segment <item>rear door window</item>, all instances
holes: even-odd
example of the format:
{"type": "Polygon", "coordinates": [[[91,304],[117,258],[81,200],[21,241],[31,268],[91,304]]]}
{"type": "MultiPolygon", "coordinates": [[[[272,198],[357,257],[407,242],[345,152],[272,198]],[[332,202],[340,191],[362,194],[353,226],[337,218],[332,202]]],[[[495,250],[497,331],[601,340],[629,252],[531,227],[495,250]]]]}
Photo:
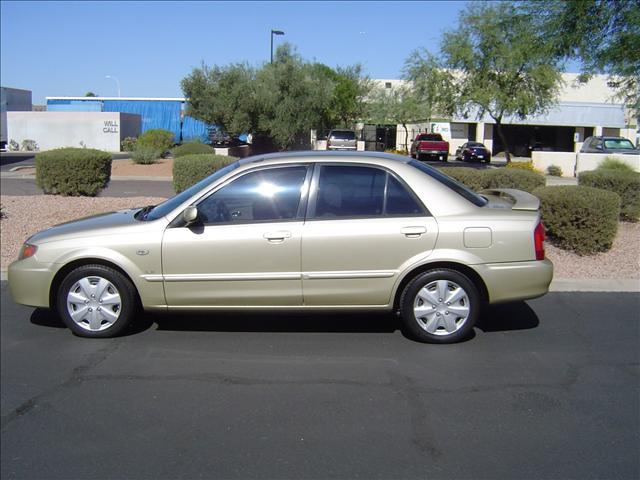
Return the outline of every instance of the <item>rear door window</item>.
{"type": "Polygon", "coordinates": [[[425,210],[413,193],[409,191],[400,181],[387,171],[376,167],[343,165],[322,165],[318,179],[318,186],[315,197],[315,204],[310,207],[309,218],[321,219],[370,217],[383,216],[412,216],[425,215],[425,210]]]}

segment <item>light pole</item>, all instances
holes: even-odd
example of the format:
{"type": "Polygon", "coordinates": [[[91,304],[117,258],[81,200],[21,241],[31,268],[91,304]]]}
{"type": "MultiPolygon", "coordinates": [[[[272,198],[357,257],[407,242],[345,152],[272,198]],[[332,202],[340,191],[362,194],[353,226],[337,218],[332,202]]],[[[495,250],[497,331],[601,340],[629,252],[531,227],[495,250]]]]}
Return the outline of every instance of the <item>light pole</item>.
{"type": "Polygon", "coordinates": [[[117,86],[118,96],[119,97],[121,97],[120,83],[117,77],[109,75],[106,75],[105,79],[106,78],[115,80],[117,86]]]}
{"type": "Polygon", "coordinates": [[[276,35],[282,35],[286,34],[282,31],[280,30],[273,30],[272,28],[271,33],[271,63],[273,63],[273,36],[276,35]]]}

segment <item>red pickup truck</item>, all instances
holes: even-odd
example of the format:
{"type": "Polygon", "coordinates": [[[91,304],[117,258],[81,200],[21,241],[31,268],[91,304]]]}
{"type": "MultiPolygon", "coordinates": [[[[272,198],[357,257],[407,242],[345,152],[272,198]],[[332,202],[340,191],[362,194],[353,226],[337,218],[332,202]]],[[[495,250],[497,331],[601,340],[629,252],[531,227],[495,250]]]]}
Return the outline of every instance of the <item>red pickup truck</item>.
{"type": "Polygon", "coordinates": [[[411,157],[421,160],[425,157],[437,157],[438,160],[447,161],[449,153],[449,143],[443,140],[441,134],[435,133],[421,133],[414,139],[410,148],[411,157]]]}

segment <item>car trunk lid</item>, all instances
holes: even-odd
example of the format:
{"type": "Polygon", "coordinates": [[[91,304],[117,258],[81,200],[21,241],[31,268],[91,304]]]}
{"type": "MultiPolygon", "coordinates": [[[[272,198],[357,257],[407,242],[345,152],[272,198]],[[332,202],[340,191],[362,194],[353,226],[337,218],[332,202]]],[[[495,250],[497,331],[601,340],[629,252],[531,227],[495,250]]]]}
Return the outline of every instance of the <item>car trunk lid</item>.
{"type": "Polygon", "coordinates": [[[514,210],[538,211],[540,207],[540,202],[538,198],[527,192],[515,189],[508,189],[487,189],[480,192],[489,202],[486,206],[490,208],[510,208],[514,210]]]}

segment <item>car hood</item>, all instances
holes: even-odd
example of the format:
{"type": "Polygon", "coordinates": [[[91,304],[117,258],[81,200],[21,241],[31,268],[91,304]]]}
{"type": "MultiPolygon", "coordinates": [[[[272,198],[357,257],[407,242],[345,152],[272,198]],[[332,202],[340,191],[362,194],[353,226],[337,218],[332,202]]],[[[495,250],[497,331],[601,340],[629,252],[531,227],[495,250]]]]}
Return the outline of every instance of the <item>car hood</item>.
{"type": "Polygon", "coordinates": [[[82,237],[97,234],[108,234],[110,230],[120,229],[127,226],[140,223],[134,217],[139,208],[101,214],[87,217],[56,225],[35,234],[26,241],[32,243],[43,243],[56,240],[63,238],[69,238],[82,237]]]}

